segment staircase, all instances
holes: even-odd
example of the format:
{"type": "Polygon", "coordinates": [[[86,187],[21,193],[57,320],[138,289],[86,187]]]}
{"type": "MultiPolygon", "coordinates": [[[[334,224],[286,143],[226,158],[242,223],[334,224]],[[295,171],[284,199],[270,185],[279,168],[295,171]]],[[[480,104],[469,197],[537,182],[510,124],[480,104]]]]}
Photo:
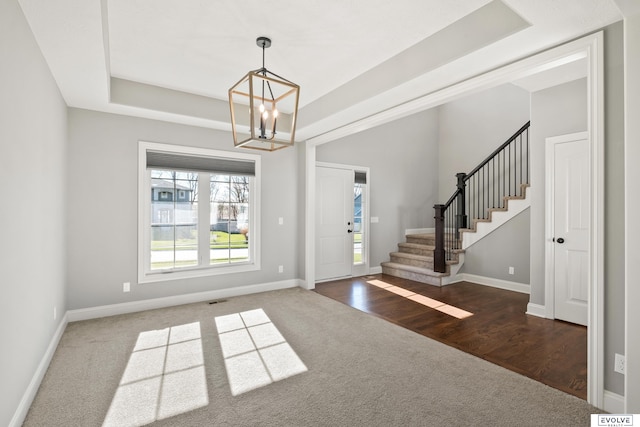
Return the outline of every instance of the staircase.
{"type": "Polygon", "coordinates": [[[406,236],[406,242],[398,243],[398,251],[390,253],[390,261],[381,264],[383,274],[394,276],[436,286],[442,286],[449,283],[452,269],[457,272],[458,268],[456,268],[463,256],[464,250],[459,249],[454,251],[454,255],[451,260],[447,260],[447,271],[443,273],[433,271],[434,263],[435,233],[427,234],[411,234],[406,236]]]}
{"type": "Polygon", "coordinates": [[[436,286],[442,286],[450,283],[464,263],[464,254],[465,250],[530,206],[529,169],[529,141],[528,136],[529,122],[525,125],[468,174],[462,173],[457,174],[457,189],[445,205],[434,205],[436,225],[435,233],[415,234],[406,235],[406,242],[398,243],[398,251],[390,253],[390,261],[381,263],[382,273],[436,286]]]}

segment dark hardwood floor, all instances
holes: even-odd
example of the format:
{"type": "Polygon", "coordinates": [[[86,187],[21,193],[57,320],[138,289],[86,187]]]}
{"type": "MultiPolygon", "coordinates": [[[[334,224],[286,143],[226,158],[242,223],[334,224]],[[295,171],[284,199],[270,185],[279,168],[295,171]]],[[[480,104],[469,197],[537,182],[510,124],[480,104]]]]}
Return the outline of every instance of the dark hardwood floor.
{"type": "Polygon", "coordinates": [[[386,275],[367,276],[316,284],[316,292],[365,312],[372,314],[428,337],[439,341],[570,394],[586,400],[587,390],[587,331],[585,327],[561,321],[545,319],[525,314],[529,295],[466,282],[462,282],[442,287],[437,287],[386,275]],[[376,279],[461,309],[474,314],[469,317],[459,319],[366,282],[376,279]]]}

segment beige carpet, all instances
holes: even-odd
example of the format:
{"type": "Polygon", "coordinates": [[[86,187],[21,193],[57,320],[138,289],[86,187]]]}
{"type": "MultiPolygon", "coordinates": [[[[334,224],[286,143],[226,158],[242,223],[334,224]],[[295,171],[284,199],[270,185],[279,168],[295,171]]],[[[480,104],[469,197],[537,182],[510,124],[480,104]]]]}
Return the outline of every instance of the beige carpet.
{"type": "Polygon", "coordinates": [[[216,304],[200,303],[69,324],[26,419],[24,426],[99,426],[103,425],[222,426],[545,426],[589,426],[591,413],[600,412],[584,401],[314,293],[296,288],[228,299],[216,304]]]}

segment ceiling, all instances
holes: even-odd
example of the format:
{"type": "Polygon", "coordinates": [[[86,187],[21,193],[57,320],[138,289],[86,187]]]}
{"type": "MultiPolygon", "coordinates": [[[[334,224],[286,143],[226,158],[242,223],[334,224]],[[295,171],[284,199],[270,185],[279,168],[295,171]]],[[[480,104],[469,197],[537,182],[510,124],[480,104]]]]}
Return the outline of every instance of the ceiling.
{"type": "MultiPolygon", "coordinates": [[[[297,139],[311,138],[561,43],[568,41],[623,19],[615,0],[350,0],[261,0],[55,0],[18,0],[68,106],[169,121],[226,130],[230,129],[227,90],[247,72],[261,67],[262,54],[255,41],[258,36],[269,36],[274,44],[265,52],[267,69],[301,85],[297,139]]],[[[587,69],[579,64],[570,64],[570,68],[516,83],[528,90],[538,90],[557,81],[578,78],[587,69]]]]}

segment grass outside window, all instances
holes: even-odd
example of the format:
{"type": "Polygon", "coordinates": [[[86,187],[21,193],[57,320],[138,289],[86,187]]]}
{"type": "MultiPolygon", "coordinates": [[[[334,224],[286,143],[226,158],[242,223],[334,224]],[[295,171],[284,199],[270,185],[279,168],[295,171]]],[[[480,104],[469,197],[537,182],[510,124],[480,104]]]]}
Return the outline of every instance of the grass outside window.
{"type": "MultiPolygon", "coordinates": [[[[228,233],[221,231],[212,231],[210,234],[210,249],[244,248],[248,248],[247,240],[244,235],[236,233],[228,233]]],[[[155,240],[151,242],[151,251],[196,250],[197,250],[197,242],[195,238],[191,239],[176,239],[174,248],[174,240],[155,240]]]]}

